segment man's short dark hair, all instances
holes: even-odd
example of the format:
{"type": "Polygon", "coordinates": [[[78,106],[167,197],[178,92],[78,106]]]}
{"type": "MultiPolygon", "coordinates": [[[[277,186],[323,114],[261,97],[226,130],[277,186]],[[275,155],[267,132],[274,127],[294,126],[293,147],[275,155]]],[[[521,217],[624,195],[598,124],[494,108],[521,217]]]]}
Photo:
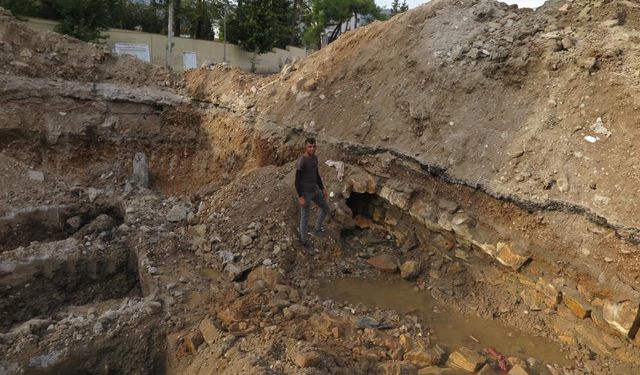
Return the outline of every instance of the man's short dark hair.
{"type": "Polygon", "coordinates": [[[306,137],[305,144],[316,144],[316,142],[315,138],[311,137],[307,138],[306,137]]]}

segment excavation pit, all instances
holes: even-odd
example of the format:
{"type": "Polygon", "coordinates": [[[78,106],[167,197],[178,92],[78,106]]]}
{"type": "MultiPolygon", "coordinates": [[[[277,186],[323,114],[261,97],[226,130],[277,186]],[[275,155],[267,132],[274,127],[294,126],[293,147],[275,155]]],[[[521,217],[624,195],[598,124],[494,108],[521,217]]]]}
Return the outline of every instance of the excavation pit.
{"type": "Polygon", "coordinates": [[[113,221],[113,226],[123,223],[122,215],[118,207],[111,206],[103,207],[99,206],[85,207],[57,205],[43,206],[31,207],[10,211],[0,217],[0,253],[22,246],[26,246],[35,241],[42,242],[62,240],[80,231],[90,229],[89,225],[98,217],[102,215],[108,215],[113,221]]]}
{"type": "Polygon", "coordinates": [[[363,304],[368,307],[395,311],[416,317],[433,344],[439,344],[448,354],[463,346],[486,354],[485,348],[493,348],[504,355],[532,359],[528,368],[531,374],[548,374],[547,365],[558,367],[573,365],[561,350],[560,344],[507,325],[507,321],[516,322],[515,327],[527,327],[527,306],[521,306],[522,316],[514,311],[507,320],[493,318],[492,313],[499,317],[504,301],[511,301],[520,290],[516,287],[501,296],[499,290],[489,286],[481,286],[487,277],[495,277],[503,272],[483,252],[474,250],[463,237],[462,225],[471,221],[455,220],[462,215],[455,203],[434,197],[434,202],[416,207],[404,203],[410,201],[401,193],[376,194],[352,192],[346,202],[354,219],[357,228],[342,232],[345,247],[367,263],[368,271],[358,273],[344,272],[353,275],[348,278],[335,280],[320,286],[319,295],[351,305],[363,304]],[[419,271],[412,277],[406,278],[413,282],[402,281],[399,276],[406,277],[404,265],[406,261],[413,261],[419,271]],[[382,271],[377,279],[369,278],[374,269],[382,271]],[[434,219],[433,225],[424,225],[424,218],[434,219]],[[445,219],[453,217],[454,226],[447,226],[445,219]],[[389,276],[389,272],[402,275],[389,276]]]}
{"type": "Polygon", "coordinates": [[[48,318],[70,306],[78,306],[100,301],[131,296],[136,296],[141,294],[137,268],[137,261],[131,251],[122,243],[113,242],[109,244],[82,242],[73,238],[40,244],[5,252],[0,255],[0,328],[6,329],[18,323],[34,318],[48,318]]]}

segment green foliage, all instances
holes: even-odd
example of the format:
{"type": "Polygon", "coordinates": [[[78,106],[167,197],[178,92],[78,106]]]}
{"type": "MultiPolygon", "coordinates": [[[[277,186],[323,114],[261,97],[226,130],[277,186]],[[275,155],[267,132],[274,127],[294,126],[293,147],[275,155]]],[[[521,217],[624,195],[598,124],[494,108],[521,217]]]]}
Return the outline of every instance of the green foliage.
{"type": "Polygon", "coordinates": [[[38,17],[50,19],[54,19],[56,20],[60,18],[58,10],[59,4],[58,5],[59,0],[41,0],[36,2],[40,3],[39,4],[39,13],[38,17]]]}
{"type": "Polygon", "coordinates": [[[153,33],[161,33],[166,32],[166,19],[165,10],[166,6],[163,4],[159,4],[155,1],[151,1],[147,4],[142,2],[136,2],[129,0],[112,0],[112,4],[110,7],[110,27],[133,30],[139,27],[143,31],[153,33]]]}
{"type": "Polygon", "coordinates": [[[391,14],[392,16],[398,14],[400,11],[400,4],[399,0],[393,0],[391,6],[391,14]]]}
{"type": "Polygon", "coordinates": [[[111,14],[110,9],[118,0],[0,0],[0,6],[10,10],[15,14],[25,16],[39,17],[58,20],[59,24],[56,27],[56,31],[73,36],[79,39],[87,41],[96,41],[103,38],[102,32],[108,28],[111,14]]]}
{"type": "MultiPolygon", "coordinates": [[[[188,29],[190,37],[197,39],[208,39],[210,40],[214,38],[213,27],[213,22],[221,17],[222,13],[222,3],[211,0],[182,0],[181,5],[182,24],[188,29]]],[[[176,29],[176,34],[178,34],[176,29]]]]}
{"type": "Polygon", "coordinates": [[[106,37],[102,33],[108,29],[110,23],[109,0],[57,0],[57,10],[60,17],[60,22],[56,27],[56,31],[72,36],[85,41],[98,41],[106,37]]]}
{"type": "Polygon", "coordinates": [[[409,8],[407,4],[406,0],[403,0],[402,4],[400,4],[399,0],[394,0],[392,1],[391,10],[391,16],[393,16],[397,14],[402,13],[408,10],[409,8]]]}
{"type": "Polygon", "coordinates": [[[240,45],[245,50],[258,53],[265,53],[276,47],[284,48],[286,45],[290,36],[290,32],[289,23],[291,15],[291,4],[286,0],[243,0],[238,2],[237,6],[233,13],[228,16],[227,21],[227,40],[231,42],[240,45]]]}
{"type": "Polygon", "coordinates": [[[40,15],[41,4],[39,0],[0,0],[0,7],[10,10],[14,15],[21,16],[27,16],[36,17],[40,15]]]}
{"type": "MultiPolygon", "coordinates": [[[[133,30],[138,29],[152,33],[167,33],[168,4],[174,4],[174,34],[179,35],[188,34],[191,38],[212,40],[214,36],[213,28],[215,24],[222,29],[223,19],[223,4],[234,0],[152,0],[145,1],[134,0],[0,0],[0,6],[9,9],[16,15],[46,18],[61,22],[56,30],[89,41],[100,40],[106,28],[111,27],[133,30]]],[[[227,20],[227,40],[239,43],[245,50],[263,52],[275,47],[283,48],[287,45],[300,45],[304,42],[308,45],[316,45],[322,32],[327,26],[347,20],[356,12],[361,15],[366,14],[378,14],[373,0],[238,0],[238,5],[232,5],[227,20]]]]}
{"type": "Polygon", "coordinates": [[[347,21],[353,16],[358,15],[370,15],[377,19],[383,18],[379,9],[373,0],[311,0],[310,9],[309,13],[306,19],[306,27],[303,38],[306,45],[311,46],[318,46],[323,31],[329,26],[334,25],[338,25],[347,21]]]}
{"type": "Polygon", "coordinates": [[[401,11],[399,12],[404,12],[408,10],[409,8],[407,3],[406,0],[403,0],[403,2],[399,10],[401,11]]]}

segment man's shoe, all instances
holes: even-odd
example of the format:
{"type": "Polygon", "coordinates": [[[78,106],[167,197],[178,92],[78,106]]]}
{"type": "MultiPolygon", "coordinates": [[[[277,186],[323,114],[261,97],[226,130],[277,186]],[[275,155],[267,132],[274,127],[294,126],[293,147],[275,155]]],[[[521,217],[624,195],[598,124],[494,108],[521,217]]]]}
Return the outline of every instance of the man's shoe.
{"type": "Polygon", "coordinates": [[[303,250],[306,255],[311,256],[315,255],[315,252],[310,243],[308,241],[304,243],[303,244],[303,250]]]}
{"type": "Polygon", "coordinates": [[[316,228],[314,231],[314,233],[316,236],[323,237],[325,233],[325,228],[323,227],[319,228],[316,228]]]}

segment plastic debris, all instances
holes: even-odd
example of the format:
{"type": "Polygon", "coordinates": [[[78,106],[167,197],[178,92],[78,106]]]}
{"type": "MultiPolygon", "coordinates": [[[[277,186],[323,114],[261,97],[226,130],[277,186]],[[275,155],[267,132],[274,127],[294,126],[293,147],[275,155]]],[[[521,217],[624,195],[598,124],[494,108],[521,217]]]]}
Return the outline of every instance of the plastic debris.
{"type": "Polygon", "coordinates": [[[342,181],[344,177],[344,164],[342,161],[326,160],[325,164],[331,167],[335,167],[337,174],[338,181],[342,181]]]}
{"type": "Polygon", "coordinates": [[[488,347],[484,349],[490,356],[498,362],[498,366],[501,371],[502,372],[506,374],[509,370],[509,366],[507,358],[502,354],[495,349],[491,347],[488,347]]]}

